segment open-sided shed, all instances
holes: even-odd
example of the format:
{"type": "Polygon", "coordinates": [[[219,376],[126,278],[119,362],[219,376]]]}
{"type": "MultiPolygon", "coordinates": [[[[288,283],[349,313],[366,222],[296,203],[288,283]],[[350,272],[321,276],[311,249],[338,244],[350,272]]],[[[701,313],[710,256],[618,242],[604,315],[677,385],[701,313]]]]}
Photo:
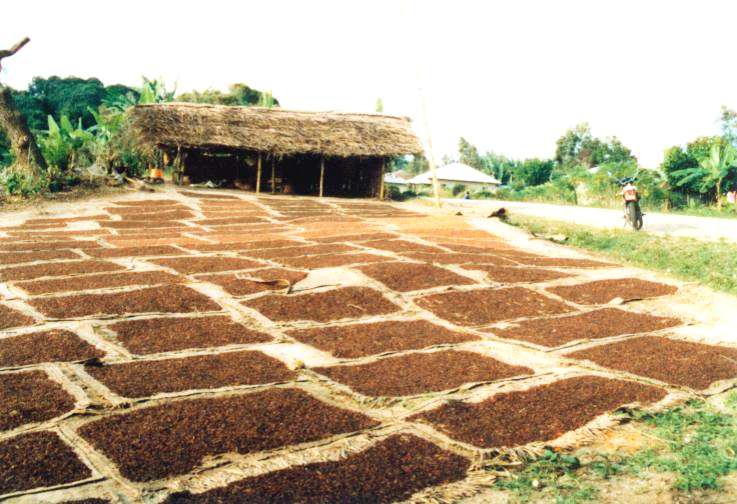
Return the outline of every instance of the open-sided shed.
{"type": "Polygon", "coordinates": [[[408,118],[374,114],[293,111],[277,108],[240,107],[184,103],[137,105],[131,112],[134,130],[141,141],[159,148],[174,161],[176,182],[186,175],[192,182],[226,179],[253,190],[302,194],[372,197],[381,195],[383,174],[387,160],[401,155],[422,153],[422,149],[408,118]]]}

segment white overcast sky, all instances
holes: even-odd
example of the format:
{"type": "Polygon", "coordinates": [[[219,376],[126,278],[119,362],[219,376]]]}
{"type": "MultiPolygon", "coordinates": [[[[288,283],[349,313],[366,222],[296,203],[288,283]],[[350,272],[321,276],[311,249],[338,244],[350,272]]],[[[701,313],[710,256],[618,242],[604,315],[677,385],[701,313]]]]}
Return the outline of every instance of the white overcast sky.
{"type": "Polygon", "coordinates": [[[236,81],[272,91],[284,107],[319,110],[373,111],[377,97],[382,97],[386,113],[410,115],[422,134],[418,88],[423,88],[436,155],[454,152],[458,137],[464,136],[480,147],[516,158],[553,155],[556,138],[576,123],[589,122],[596,136],[616,135],[632,148],[644,166],[657,167],[664,149],[702,135],[717,134],[720,105],[737,108],[737,31],[737,1],[586,0],[432,1],[353,0],[183,1],[26,0],[3,5],[0,47],[8,47],[27,34],[33,41],[16,56],[5,61],[1,81],[23,89],[34,75],[97,77],[107,84],[139,85],[143,76],[163,78],[181,90],[223,88],[236,81]]]}

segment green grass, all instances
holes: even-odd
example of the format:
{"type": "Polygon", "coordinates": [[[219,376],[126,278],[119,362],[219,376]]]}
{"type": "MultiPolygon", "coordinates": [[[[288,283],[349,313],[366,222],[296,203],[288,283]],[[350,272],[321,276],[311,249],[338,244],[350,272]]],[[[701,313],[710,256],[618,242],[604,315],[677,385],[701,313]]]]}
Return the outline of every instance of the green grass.
{"type": "Polygon", "coordinates": [[[674,475],[673,492],[700,495],[721,490],[724,476],[737,471],[737,394],[733,392],[727,396],[724,411],[703,401],[692,401],[680,407],[653,414],[637,414],[631,424],[651,439],[660,440],[652,447],[632,454],[606,453],[584,450],[568,455],[549,451],[510,477],[498,479],[494,484],[495,488],[508,491],[516,502],[544,501],[565,504],[577,504],[596,500],[601,491],[598,487],[607,480],[615,481],[618,476],[647,477],[648,473],[666,473],[674,475]]]}
{"type": "Polygon", "coordinates": [[[721,487],[720,478],[737,469],[737,419],[733,413],[719,412],[702,401],[694,401],[685,406],[654,415],[645,416],[641,419],[644,424],[652,428],[653,435],[663,440],[667,448],[660,451],[648,450],[638,453],[626,462],[631,471],[637,472],[643,469],[651,469],[661,472],[670,472],[676,475],[675,488],[682,491],[707,490],[717,490],[721,487]]]}
{"type": "Polygon", "coordinates": [[[690,238],[670,237],[663,237],[642,232],[601,229],[530,217],[513,216],[509,222],[536,234],[545,235],[556,235],[561,234],[567,237],[565,244],[603,254],[618,262],[663,272],[682,280],[695,281],[717,290],[737,294],[737,244],[722,241],[718,242],[706,242],[690,238]]]}

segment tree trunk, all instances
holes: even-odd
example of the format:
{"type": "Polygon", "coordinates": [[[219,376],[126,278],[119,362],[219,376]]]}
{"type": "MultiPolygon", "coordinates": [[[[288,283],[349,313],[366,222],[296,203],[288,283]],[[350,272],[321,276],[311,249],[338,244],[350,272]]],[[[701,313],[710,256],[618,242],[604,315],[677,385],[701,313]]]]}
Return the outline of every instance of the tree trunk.
{"type": "Polygon", "coordinates": [[[10,141],[12,150],[16,156],[15,164],[22,172],[31,177],[39,177],[46,166],[45,161],[25,120],[16,108],[9,88],[0,85],[0,131],[4,132],[10,141]]]}

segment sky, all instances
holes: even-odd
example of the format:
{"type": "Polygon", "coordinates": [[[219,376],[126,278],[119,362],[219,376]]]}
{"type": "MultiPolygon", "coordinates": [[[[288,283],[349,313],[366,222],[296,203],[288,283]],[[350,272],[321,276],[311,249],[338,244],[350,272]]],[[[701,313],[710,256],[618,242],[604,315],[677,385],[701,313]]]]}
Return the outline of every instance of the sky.
{"type": "Polygon", "coordinates": [[[698,136],[717,134],[720,106],[737,107],[737,33],[734,29],[737,7],[734,0],[586,0],[534,0],[480,1],[384,0],[154,1],[128,0],[122,4],[95,0],[27,0],[4,5],[0,47],[8,47],[26,35],[32,41],[14,57],[5,60],[0,81],[15,88],[25,88],[34,76],[63,76],[98,77],[106,84],[140,85],[142,76],[162,78],[180,91],[210,88],[226,90],[230,83],[241,82],[274,93],[284,108],[373,112],[378,97],[383,101],[385,113],[410,116],[423,140],[431,139],[436,159],[455,152],[459,136],[465,137],[483,151],[490,150],[516,159],[553,156],[556,139],[577,123],[588,122],[595,136],[616,136],[631,148],[643,166],[658,167],[666,148],[688,142],[698,136]]]}

